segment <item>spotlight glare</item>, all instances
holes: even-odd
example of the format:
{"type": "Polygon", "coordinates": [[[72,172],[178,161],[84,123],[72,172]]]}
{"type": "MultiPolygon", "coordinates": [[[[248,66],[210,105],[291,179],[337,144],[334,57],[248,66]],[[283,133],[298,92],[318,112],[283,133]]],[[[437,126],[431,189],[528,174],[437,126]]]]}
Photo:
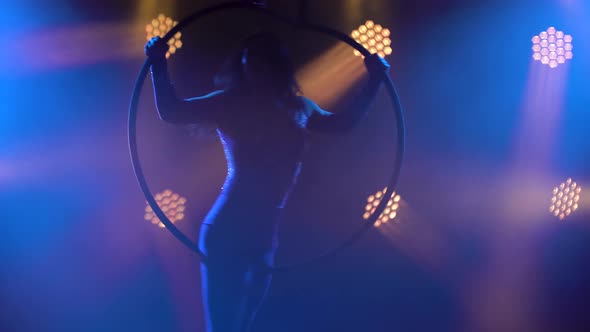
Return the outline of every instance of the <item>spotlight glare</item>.
{"type": "MultiPolygon", "coordinates": [[[[170,190],[166,190],[162,192],[155,195],[154,197],[158,205],[166,215],[171,222],[174,223],[183,219],[184,219],[184,214],[185,208],[186,198],[182,197],[178,194],[174,193],[170,190]]],[[[152,208],[146,202],[146,206],[145,210],[144,219],[151,222],[152,224],[157,225],[161,228],[165,228],[165,226],[159,219],[155,214],[152,208]]]]}
{"type": "Polygon", "coordinates": [[[539,39],[546,40],[548,36],[548,33],[545,31],[541,32],[539,36],[541,38],[539,39]]]}
{"type": "MultiPolygon", "coordinates": [[[[158,36],[162,37],[175,26],[179,23],[168,16],[167,18],[164,14],[159,14],[156,18],[152,19],[150,24],[146,25],[146,38],[148,41],[154,37],[158,36]]],[[[182,33],[178,32],[167,42],[170,46],[169,50],[166,54],[166,58],[168,58],[183,46],[181,40],[180,42],[181,34],[182,33]]]]}
{"type": "MultiPolygon", "coordinates": [[[[387,206],[377,220],[374,225],[376,227],[395,219],[397,217],[399,206],[399,202],[401,199],[400,195],[394,192],[391,197],[387,203],[387,206]]],[[[379,191],[373,195],[370,195],[367,199],[367,203],[363,215],[363,219],[367,220],[375,212],[376,208],[380,203],[383,198],[387,188],[385,188],[381,191],[379,191]]]]}
{"type": "Polygon", "coordinates": [[[578,209],[579,205],[577,202],[580,200],[581,187],[569,177],[565,182],[554,188],[552,192],[551,204],[549,208],[550,213],[561,220],[563,220],[572,213],[578,209]]]}
{"type": "MultiPolygon", "coordinates": [[[[361,44],[372,54],[377,54],[382,57],[384,57],[392,53],[391,47],[387,47],[391,45],[391,39],[389,38],[390,30],[382,27],[381,25],[377,24],[370,20],[369,20],[351,32],[351,37],[361,44]]],[[[361,56],[363,55],[359,52],[355,50],[352,52],[357,56],[361,56]]]]}
{"type": "Polygon", "coordinates": [[[545,31],[541,32],[538,36],[534,36],[531,40],[533,44],[532,48],[533,54],[532,56],[535,61],[539,61],[543,64],[547,65],[551,68],[557,68],[560,64],[564,64],[568,60],[573,58],[573,54],[572,52],[573,48],[572,41],[573,39],[571,35],[566,35],[561,31],[557,31],[554,27],[550,27],[545,31]]]}

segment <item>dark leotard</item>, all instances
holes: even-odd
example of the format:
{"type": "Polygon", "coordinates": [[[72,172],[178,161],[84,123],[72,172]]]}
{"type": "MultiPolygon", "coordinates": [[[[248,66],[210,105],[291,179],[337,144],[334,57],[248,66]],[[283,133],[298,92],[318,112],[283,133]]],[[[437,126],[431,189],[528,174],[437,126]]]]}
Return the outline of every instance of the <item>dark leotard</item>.
{"type": "Polygon", "coordinates": [[[311,101],[303,97],[279,98],[260,95],[244,86],[240,93],[234,91],[216,92],[206,96],[186,100],[178,99],[168,77],[165,57],[152,59],[152,76],[159,117],[164,121],[181,124],[198,123],[210,123],[216,127],[224,148],[228,164],[228,172],[222,192],[201,227],[199,246],[206,256],[202,269],[203,296],[208,332],[223,332],[246,331],[264,298],[271,280],[271,271],[267,268],[273,264],[274,253],[278,244],[277,233],[280,214],[301,169],[301,159],[306,146],[306,129],[329,132],[340,132],[348,130],[364,115],[368,101],[374,96],[379,81],[371,78],[366,88],[350,109],[337,116],[322,110],[311,101]]]}
{"type": "Polygon", "coordinates": [[[301,159],[305,149],[307,134],[305,128],[307,113],[304,103],[297,99],[290,103],[278,102],[271,102],[266,98],[243,94],[225,92],[222,114],[216,117],[218,133],[223,145],[228,165],[228,173],[220,195],[204,222],[205,226],[200,239],[200,246],[205,254],[228,250],[234,252],[268,253],[274,251],[278,244],[277,233],[279,216],[284,205],[301,169],[301,159]]]}

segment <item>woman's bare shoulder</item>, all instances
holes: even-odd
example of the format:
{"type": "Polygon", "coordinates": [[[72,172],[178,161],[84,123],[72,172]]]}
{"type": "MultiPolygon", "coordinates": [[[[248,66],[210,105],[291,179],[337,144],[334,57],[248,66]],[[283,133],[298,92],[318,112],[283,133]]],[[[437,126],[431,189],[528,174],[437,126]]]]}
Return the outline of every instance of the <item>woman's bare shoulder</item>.
{"type": "Polygon", "coordinates": [[[227,93],[223,90],[216,90],[207,94],[200,96],[189,98],[188,97],[187,101],[195,101],[213,99],[220,99],[226,97],[227,97],[227,93]]]}

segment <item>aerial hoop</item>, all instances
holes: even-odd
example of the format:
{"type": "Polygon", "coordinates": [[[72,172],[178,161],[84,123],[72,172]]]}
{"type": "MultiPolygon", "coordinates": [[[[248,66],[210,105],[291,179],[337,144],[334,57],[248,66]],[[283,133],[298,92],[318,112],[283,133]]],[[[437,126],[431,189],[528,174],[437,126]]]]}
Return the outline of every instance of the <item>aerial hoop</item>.
{"type": "MultiPolygon", "coordinates": [[[[128,117],[128,141],[131,160],[138,183],[149,205],[153,210],[155,214],[165,226],[180,242],[199,255],[203,261],[206,257],[199,249],[198,244],[190,239],[172,223],[158,205],[149,188],[143,172],[139,157],[136,136],[138,103],[142,88],[150,66],[149,59],[146,59],[139,72],[132,94],[128,117]]],[[[343,42],[357,50],[364,56],[369,56],[370,52],[349,36],[338,31],[319,25],[312,24],[305,21],[297,21],[277,14],[261,6],[241,1],[236,1],[217,5],[197,11],[181,21],[168,32],[162,39],[166,42],[185,27],[201,18],[211,14],[230,9],[240,9],[254,11],[264,14],[302,30],[306,30],[324,34],[343,42]]],[[[398,148],[396,152],[395,162],[391,176],[388,182],[385,197],[391,197],[395,189],[400,175],[405,149],[405,132],[404,115],[396,89],[388,73],[383,81],[390,98],[396,115],[398,148]]],[[[285,270],[312,263],[329,256],[333,255],[356,242],[376,221],[386,208],[388,199],[383,199],[369,218],[353,233],[338,245],[316,256],[292,264],[276,265],[270,268],[274,271],[285,270]]]]}

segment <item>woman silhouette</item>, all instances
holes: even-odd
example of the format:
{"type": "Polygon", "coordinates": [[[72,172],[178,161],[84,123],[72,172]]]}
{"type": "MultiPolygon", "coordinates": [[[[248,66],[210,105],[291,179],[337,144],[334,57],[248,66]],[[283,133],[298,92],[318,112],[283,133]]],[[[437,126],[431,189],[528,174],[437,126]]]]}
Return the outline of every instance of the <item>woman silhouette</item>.
{"type": "Polygon", "coordinates": [[[300,172],[302,155],[305,149],[308,131],[344,132],[353,127],[363,116],[389,66],[387,62],[376,55],[365,57],[365,64],[369,73],[369,80],[363,91],[347,110],[336,113],[325,112],[313,102],[300,94],[293,67],[286,50],[278,37],[270,33],[261,32],[250,36],[243,41],[237,52],[228,58],[225,65],[214,79],[222,89],[200,97],[185,99],[178,98],[168,76],[165,54],[169,46],[157,36],[146,44],[145,51],[151,62],[151,70],[157,109],[160,118],[167,122],[182,124],[208,124],[214,126],[223,145],[228,166],[227,176],[220,195],[201,226],[199,245],[207,260],[201,263],[203,299],[208,332],[237,332],[247,331],[266,293],[271,281],[270,270],[278,244],[277,233],[279,216],[300,172]]]}

